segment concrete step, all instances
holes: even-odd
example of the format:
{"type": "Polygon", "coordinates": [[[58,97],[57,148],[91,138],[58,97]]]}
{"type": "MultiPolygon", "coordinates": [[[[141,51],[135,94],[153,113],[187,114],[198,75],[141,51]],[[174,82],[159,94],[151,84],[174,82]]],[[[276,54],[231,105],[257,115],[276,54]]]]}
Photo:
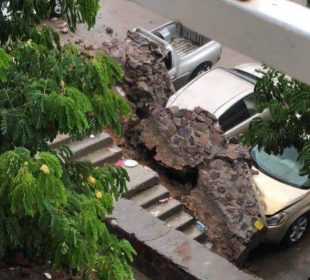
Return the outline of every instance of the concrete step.
{"type": "Polygon", "coordinates": [[[197,229],[196,225],[194,224],[192,224],[183,230],[184,235],[185,234],[192,239],[199,241],[197,242],[201,242],[205,241],[205,233],[197,229]]]}
{"type": "Polygon", "coordinates": [[[90,161],[96,166],[101,166],[106,163],[114,163],[119,159],[121,158],[122,154],[122,149],[114,145],[111,146],[107,148],[102,148],[92,152],[84,155],[80,157],[76,158],[76,160],[83,161],[90,161]]]}
{"type": "Polygon", "coordinates": [[[137,194],[131,198],[131,200],[141,207],[146,208],[154,204],[154,203],[158,203],[158,201],[169,196],[169,193],[167,189],[161,185],[156,185],[152,187],[142,191],[137,194]]]}
{"type": "Polygon", "coordinates": [[[129,199],[140,192],[149,188],[159,183],[159,178],[157,173],[146,166],[138,165],[134,167],[124,167],[127,171],[130,178],[130,182],[127,183],[127,187],[128,191],[122,196],[128,199],[129,199]]]}
{"type": "Polygon", "coordinates": [[[189,225],[194,222],[194,218],[189,214],[183,210],[180,211],[172,216],[164,220],[168,226],[177,230],[181,230],[185,228],[189,225]]]}
{"type": "Polygon", "coordinates": [[[49,145],[51,149],[55,149],[61,146],[62,145],[68,144],[70,143],[70,139],[71,139],[69,135],[65,134],[59,134],[54,140],[53,142],[49,143],[49,145]]]}
{"type": "Polygon", "coordinates": [[[80,141],[76,141],[68,145],[71,150],[73,153],[73,159],[75,159],[82,156],[90,153],[98,149],[99,149],[111,146],[113,143],[113,139],[107,134],[103,132],[93,137],[95,138],[86,137],[80,141]]]}
{"type": "Polygon", "coordinates": [[[152,205],[146,209],[152,214],[152,215],[162,220],[166,219],[169,217],[170,217],[180,210],[182,209],[182,204],[177,200],[173,199],[169,199],[168,202],[164,203],[159,203],[152,205]]]}

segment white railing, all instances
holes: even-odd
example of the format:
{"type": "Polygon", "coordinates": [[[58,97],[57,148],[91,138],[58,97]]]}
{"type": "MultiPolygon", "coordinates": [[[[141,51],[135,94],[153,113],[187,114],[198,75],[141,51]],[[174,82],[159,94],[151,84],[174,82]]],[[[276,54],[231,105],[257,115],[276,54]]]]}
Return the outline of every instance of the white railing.
{"type": "Polygon", "coordinates": [[[179,20],[188,27],[218,41],[242,53],[276,68],[298,79],[310,84],[310,9],[286,0],[250,0],[246,1],[234,0],[130,0],[144,7],[173,20],[179,20]]]}

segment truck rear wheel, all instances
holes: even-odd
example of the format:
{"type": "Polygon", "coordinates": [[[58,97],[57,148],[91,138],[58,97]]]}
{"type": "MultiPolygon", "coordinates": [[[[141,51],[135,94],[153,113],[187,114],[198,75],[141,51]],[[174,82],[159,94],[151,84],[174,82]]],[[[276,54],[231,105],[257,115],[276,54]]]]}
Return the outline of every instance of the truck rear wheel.
{"type": "Polygon", "coordinates": [[[191,80],[205,73],[206,72],[208,72],[212,67],[212,63],[210,62],[207,62],[200,64],[194,71],[191,76],[190,80],[191,80]]]}

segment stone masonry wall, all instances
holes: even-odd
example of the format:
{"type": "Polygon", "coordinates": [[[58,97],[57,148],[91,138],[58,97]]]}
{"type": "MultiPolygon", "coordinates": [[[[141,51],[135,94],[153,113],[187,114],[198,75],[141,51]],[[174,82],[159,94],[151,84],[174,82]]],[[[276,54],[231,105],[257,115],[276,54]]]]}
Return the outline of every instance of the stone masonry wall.
{"type": "Polygon", "coordinates": [[[158,164],[181,175],[192,169],[197,170],[195,180],[197,184],[188,197],[184,201],[189,209],[208,227],[207,236],[212,243],[215,251],[230,260],[241,264],[249,249],[256,245],[261,239],[264,231],[254,226],[255,222],[262,220],[262,216],[255,196],[249,163],[249,154],[242,146],[234,144],[227,144],[214,116],[198,107],[193,112],[175,107],[164,109],[168,98],[175,92],[162,59],[162,53],[159,47],[136,33],[129,32],[125,42],[113,41],[104,45],[103,50],[116,59],[124,66],[125,76],[124,90],[128,99],[132,103],[135,113],[126,128],[126,136],[128,144],[133,148],[147,151],[158,164]]]}

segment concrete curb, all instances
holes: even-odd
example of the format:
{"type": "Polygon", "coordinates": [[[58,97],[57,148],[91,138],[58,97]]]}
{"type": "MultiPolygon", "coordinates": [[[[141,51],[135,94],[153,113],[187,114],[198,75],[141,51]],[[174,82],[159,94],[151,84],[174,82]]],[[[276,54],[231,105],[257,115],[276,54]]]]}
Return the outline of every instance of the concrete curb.
{"type": "Polygon", "coordinates": [[[109,223],[111,230],[120,237],[129,240],[136,250],[137,254],[135,261],[136,266],[154,280],[207,280],[205,279],[220,280],[226,279],[233,280],[242,280],[259,279],[255,277],[240,270],[230,262],[209,250],[201,244],[191,239],[184,234],[169,227],[163,222],[149,214],[147,211],[138,206],[134,202],[124,199],[120,199],[115,205],[113,213],[109,223]]]}

